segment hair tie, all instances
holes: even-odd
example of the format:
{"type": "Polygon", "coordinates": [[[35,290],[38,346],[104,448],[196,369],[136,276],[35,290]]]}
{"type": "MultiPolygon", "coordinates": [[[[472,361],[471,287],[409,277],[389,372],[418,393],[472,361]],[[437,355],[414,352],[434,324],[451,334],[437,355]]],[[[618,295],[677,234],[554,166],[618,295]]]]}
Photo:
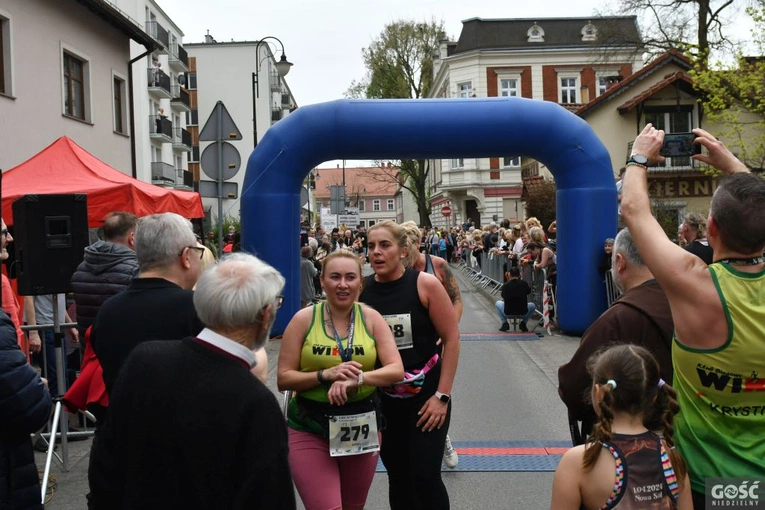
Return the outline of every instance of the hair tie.
{"type": "Polygon", "coordinates": [[[615,390],[617,386],[617,382],[611,379],[607,381],[606,384],[612,387],[613,390],[615,390]]]}
{"type": "Polygon", "coordinates": [[[662,379],[660,378],[659,382],[658,383],[658,387],[661,388],[667,383],[662,379]]]}

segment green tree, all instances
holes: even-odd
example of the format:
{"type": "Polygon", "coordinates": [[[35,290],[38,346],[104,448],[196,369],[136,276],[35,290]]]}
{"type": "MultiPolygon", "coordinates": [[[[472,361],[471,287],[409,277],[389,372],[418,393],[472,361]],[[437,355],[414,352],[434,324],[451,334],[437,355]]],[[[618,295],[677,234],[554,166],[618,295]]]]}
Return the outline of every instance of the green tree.
{"type": "MultiPolygon", "coordinates": [[[[365,77],[359,81],[354,81],[346,92],[346,97],[383,99],[398,98],[425,98],[432,83],[432,54],[438,47],[439,41],[445,37],[443,23],[399,20],[388,24],[371,44],[362,50],[366,71],[365,77]]],[[[377,179],[395,180],[412,193],[418,209],[421,225],[430,225],[430,209],[428,189],[429,161],[422,159],[407,159],[400,162],[400,175],[389,173],[382,173],[377,179]]]]}
{"type": "Polygon", "coordinates": [[[703,61],[697,62],[691,73],[695,85],[702,93],[702,105],[708,121],[722,127],[715,133],[747,166],[756,171],[765,171],[765,59],[762,55],[765,50],[765,0],[760,0],[757,4],[747,8],[748,15],[752,17],[756,27],[752,30],[752,46],[758,57],[747,57],[739,50],[735,64],[731,66],[718,61],[710,66],[704,65],[703,61]]]}

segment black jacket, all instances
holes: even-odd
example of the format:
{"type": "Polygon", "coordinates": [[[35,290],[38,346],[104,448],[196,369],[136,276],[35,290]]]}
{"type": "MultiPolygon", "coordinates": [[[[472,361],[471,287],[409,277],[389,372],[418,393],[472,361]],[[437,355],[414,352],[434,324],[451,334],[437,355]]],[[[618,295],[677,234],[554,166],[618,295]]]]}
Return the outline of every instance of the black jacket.
{"type": "Polygon", "coordinates": [[[4,312],[0,311],[0,508],[27,509],[41,509],[39,478],[29,435],[42,427],[50,416],[51,398],[37,373],[29,364],[26,357],[18,345],[15,328],[11,320],[4,312]]]}
{"type": "Polygon", "coordinates": [[[528,301],[527,296],[531,293],[531,289],[527,282],[518,278],[508,280],[502,287],[501,292],[504,304],[504,311],[506,315],[525,315],[528,311],[528,301]]]}
{"type": "Polygon", "coordinates": [[[77,311],[77,318],[78,326],[82,338],[86,329],[95,322],[95,318],[102,304],[110,297],[126,289],[132,280],[138,273],[138,265],[135,253],[128,247],[105,241],[99,241],[85,248],[83,261],[72,276],[72,283],[77,311]]]}

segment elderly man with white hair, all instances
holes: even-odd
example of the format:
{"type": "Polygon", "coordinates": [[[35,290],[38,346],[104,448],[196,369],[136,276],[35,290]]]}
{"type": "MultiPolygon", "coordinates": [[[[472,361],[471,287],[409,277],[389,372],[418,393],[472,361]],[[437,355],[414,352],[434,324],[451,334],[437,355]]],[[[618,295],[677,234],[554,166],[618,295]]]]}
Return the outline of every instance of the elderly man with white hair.
{"type": "Polygon", "coordinates": [[[100,440],[90,459],[91,508],[295,509],[294,494],[287,457],[287,436],[285,423],[274,395],[250,371],[256,362],[254,351],[264,347],[282,299],[284,279],[277,270],[251,255],[238,252],[206,270],[199,279],[194,296],[194,305],[200,318],[207,326],[197,336],[175,341],[149,341],[136,347],[122,370],[113,390],[108,418],[99,433],[100,440]]]}

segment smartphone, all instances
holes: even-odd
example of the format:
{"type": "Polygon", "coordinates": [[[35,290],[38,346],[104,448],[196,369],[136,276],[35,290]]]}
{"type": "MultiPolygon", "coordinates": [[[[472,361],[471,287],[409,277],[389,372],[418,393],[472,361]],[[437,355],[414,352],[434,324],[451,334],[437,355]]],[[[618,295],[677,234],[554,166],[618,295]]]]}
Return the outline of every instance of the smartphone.
{"type": "Polygon", "coordinates": [[[694,133],[689,132],[687,133],[669,133],[665,134],[664,140],[660,155],[666,157],[687,157],[696,154],[701,154],[701,145],[693,143],[696,137],[694,133]]]}

